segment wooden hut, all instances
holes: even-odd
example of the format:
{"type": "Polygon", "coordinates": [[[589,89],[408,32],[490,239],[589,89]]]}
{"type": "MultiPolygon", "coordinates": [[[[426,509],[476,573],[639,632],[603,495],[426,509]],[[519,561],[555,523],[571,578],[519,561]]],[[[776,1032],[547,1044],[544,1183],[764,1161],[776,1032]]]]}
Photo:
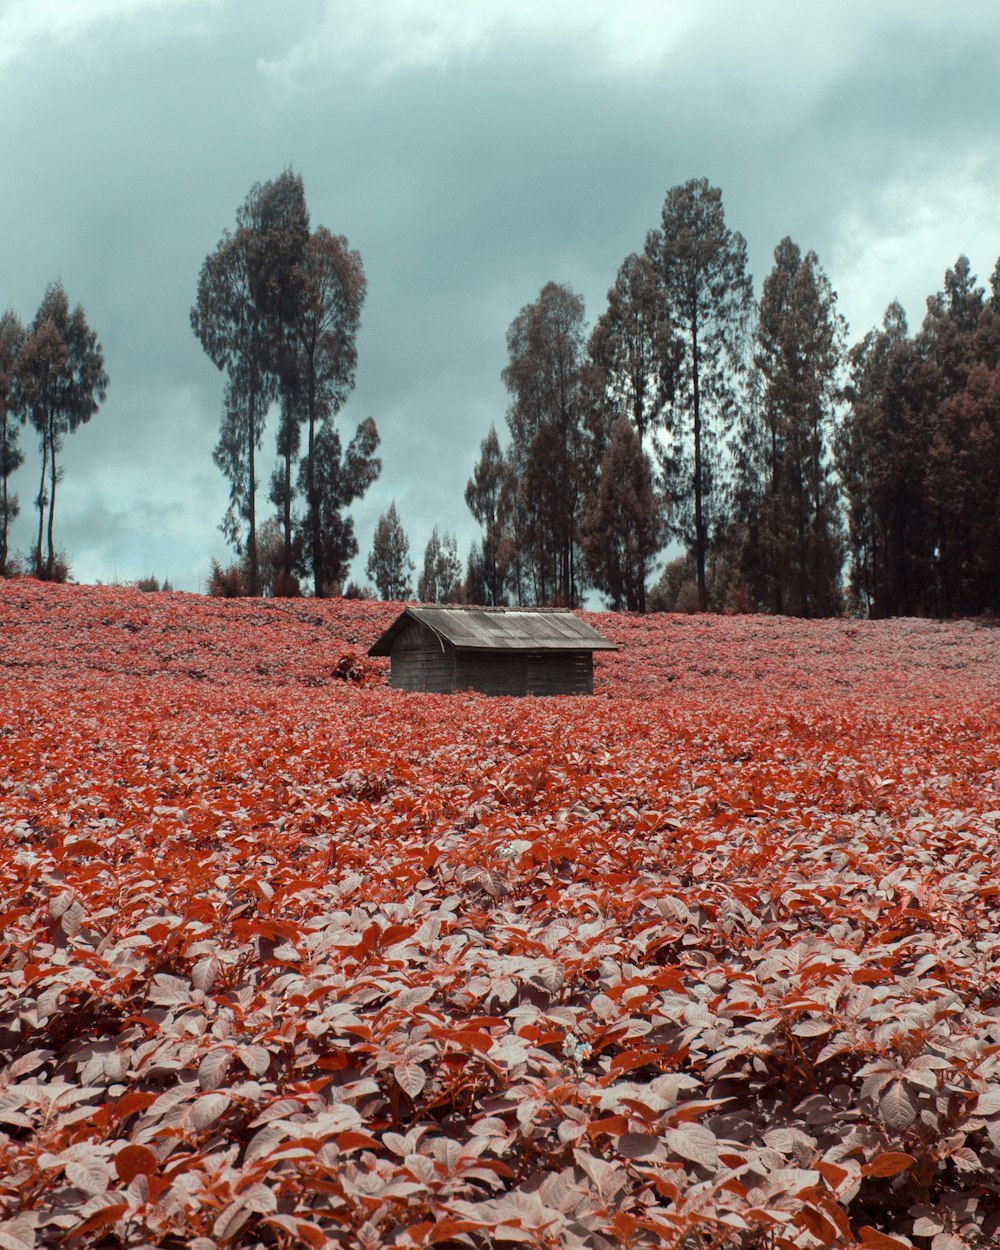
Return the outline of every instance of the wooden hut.
{"type": "Polygon", "coordinates": [[[406,608],[368,651],[369,656],[390,656],[390,686],[400,690],[442,692],[471,689],[489,695],[593,694],[593,652],[618,648],[567,609],[495,608],[417,604],[406,608]]]}

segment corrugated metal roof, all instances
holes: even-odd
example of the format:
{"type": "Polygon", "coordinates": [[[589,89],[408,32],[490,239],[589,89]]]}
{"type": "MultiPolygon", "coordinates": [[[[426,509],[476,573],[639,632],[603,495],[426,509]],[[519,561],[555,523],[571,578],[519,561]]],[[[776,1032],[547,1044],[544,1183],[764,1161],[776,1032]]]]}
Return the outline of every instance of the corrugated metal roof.
{"type": "Polygon", "coordinates": [[[410,618],[417,621],[459,650],[502,651],[577,651],[618,650],[616,646],[567,609],[497,608],[433,605],[416,605],[406,608],[368,651],[371,656],[389,655],[392,642],[410,618]]]}

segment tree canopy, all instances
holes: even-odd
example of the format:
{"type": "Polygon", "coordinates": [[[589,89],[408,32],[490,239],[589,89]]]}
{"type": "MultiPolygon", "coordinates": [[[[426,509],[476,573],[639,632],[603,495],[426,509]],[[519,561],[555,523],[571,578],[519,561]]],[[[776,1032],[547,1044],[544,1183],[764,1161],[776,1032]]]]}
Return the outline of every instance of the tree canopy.
{"type": "Polygon", "coordinates": [[[836,309],[836,297],[814,251],[804,254],[787,236],[775,248],[774,265],[763,284],[754,349],[758,403],[748,404],[743,418],[737,490],[747,534],[741,560],[754,606],[780,614],[808,616],[827,615],[840,611],[843,550],[838,493],[833,474],[832,451],[844,347],[844,324],[836,309]]]}
{"type": "Polygon", "coordinates": [[[302,178],[287,169],[274,181],[254,185],[238,212],[235,232],[227,232],[202,267],[191,325],[213,363],[228,373],[222,421],[214,458],[230,482],[230,505],[221,527],[238,551],[247,550],[249,590],[253,595],[261,590],[257,542],[257,460],[270,407],[280,398],[276,467],[270,481],[269,499],[277,508],[282,537],[282,593],[297,593],[296,569],[309,571],[315,596],[341,583],[345,563],[356,546],[350,522],[338,511],[367,488],[381,463],[372,455],[379,439],[374,424],[363,423],[351,444],[357,455],[341,462],[341,440],[331,424],[353,388],[357,356],[355,343],[366,286],[361,259],[345,239],[320,226],[311,231],[302,178]],[[306,512],[300,523],[294,511],[297,491],[305,494],[306,512]],[[306,457],[296,476],[305,426],[306,457]],[[349,484],[343,476],[357,468],[360,475],[349,484]]]}
{"type": "MultiPolygon", "coordinates": [[[[356,340],[367,283],[359,253],[350,249],[347,239],[318,226],[309,239],[304,261],[302,298],[292,324],[286,384],[289,406],[297,426],[306,425],[306,457],[299,483],[305,494],[307,508],[303,526],[305,560],[312,573],[314,594],[322,596],[330,567],[342,559],[343,548],[332,552],[325,551],[326,537],[338,543],[331,525],[331,498],[324,498],[324,490],[330,488],[329,460],[332,436],[331,423],[342,408],[354,386],[357,356],[356,340]],[[326,470],[320,464],[321,455],[326,458],[326,470]]],[[[342,485],[337,491],[341,507],[361,495],[374,478],[365,474],[366,481],[348,496],[342,485]]],[[[290,502],[286,502],[286,533],[290,532],[290,502]]]]}
{"type": "Polygon", "coordinates": [[[849,410],[838,440],[838,463],[846,497],[849,526],[850,588],[859,606],[873,616],[975,614],[1000,611],[1000,491],[997,468],[1000,451],[1000,260],[992,275],[989,296],[976,281],[967,258],[961,255],[944,277],[943,289],[928,298],[924,324],[911,338],[900,305],[890,304],[881,329],[871,331],[850,352],[849,410]]]}
{"type": "Polygon", "coordinates": [[[381,471],[381,461],[376,455],[380,440],[375,421],[369,417],[360,424],[346,450],[342,450],[340,435],[331,422],[324,422],[315,435],[312,458],[300,466],[300,483],[308,490],[311,482],[317,506],[302,531],[303,559],[319,580],[321,594],[341,594],[347,581],[350,564],[359,550],[352,519],[345,510],[370,487],[381,471]]]}
{"type": "Polygon", "coordinates": [[[581,378],[585,344],[583,300],[567,286],[549,282],[534,303],[524,306],[507,331],[508,362],[502,376],[511,398],[506,417],[512,440],[507,458],[511,471],[505,482],[512,496],[506,508],[513,528],[518,559],[513,565],[516,598],[522,603],[528,595],[535,603],[577,604],[586,581],[580,542],[580,528],[585,484],[585,456],[581,378]]]}
{"type": "Polygon", "coordinates": [[[440,535],[435,525],[424,553],[423,567],[418,581],[417,594],[419,601],[427,603],[451,603],[460,599],[462,588],[462,567],[455,538],[447,531],[440,535]]]}
{"type": "MultiPolygon", "coordinates": [[[[593,588],[615,609],[741,610],[815,616],[845,611],[949,616],[1000,612],[1000,260],[985,287],[960,254],[913,333],[898,302],[850,348],[833,287],[816,254],[783,237],[755,301],[744,238],[726,222],[720,189],[700,177],[667,190],[655,229],[621,262],[597,320],[588,330],[583,300],[567,283],[550,281],[513,317],[506,334],[506,445],[491,424],[463,493],[480,530],[468,553],[464,581],[454,532],[434,526],[416,588],[423,600],[579,606],[593,588]]],[[[348,439],[339,419],[356,383],[357,341],[368,283],[360,256],[344,236],[310,224],[302,179],[290,169],[252,188],[200,271],[190,324],[209,358],[226,377],[215,457],[230,486],[222,528],[241,560],[214,580],[229,593],[342,594],[359,547],[349,510],[381,472],[379,428],[368,416],[348,439]],[[275,460],[267,487],[273,511],[260,516],[257,498],[265,433],[277,410],[275,460]]],[[[38,434],[37,534],[29,560],[37,577],[62,576],[53,523],[66,436],[91,419],[107,394],[102,344],[56,281],[26,327],[12,310],[0,317],[0,575],[18,574],[26,562],[9,535],[22,507],[14,476],[26,461],[19,434],[26,423],[38,434]]],[[[381,595],[397,599],[412,594],[409,545],[394,504],[379,518],[367,568],[381,595]]]]}
{"type": "Polygon", "coordinates": [[[744,371],[753,304],[752,284],[747,269],[745,239],[725,223],[721,191],[702,177],[668,190],[662,210],[660,227],[648,233],[645,250],[654,271],[663,333],[676,345],[676,368],[670,403],[664,415],[667,439],[661,461],[675,534],[689,544],[694,553],[700,611],[708,609],[706,566],[710,539],[724,517],[722,442],[735,421],[740,397],[737,384],[744,371]]]}
{"type": "Polygon", "coordinates": [[[255,184],[237,212],[235,232],[225,232],[215,251],[206,258],[199,277],[196,302],[191,311],[191,326],[208,356],[227,376],[219,438],[214,453],[216,463],[230,481],[230,503],[221,528],[238,552],[247,549],[251,595],[259,592],[256,501],[257,481],[256,456],[261,446],[268,410],[278,394],[289,337],[288,327],[302,297],[303,257],[309,240],[309,221],[301,178],[286,169],[275,181],[255,184]]]}
{"type": "Polygon", "coordinates": [[[374,534],[372,548],[367,561],[367,575],[374,584],[381,598],[385,600],[402,600],[412,597],[412,586],[410,576],[415,567],[410,557],[409,542],[404,532],[394,500],[387,511],[380,515],[374,534]]]}
{"type": "Polygon", "coordinates": [[[30,328],[19,349],[17,364],[18,384],[22,413],[38,433],[40,458],[39,488],[35,503],[40,515],[34,557],[36,575],[51,578],[55,570],[54,521],[57,487],[63,473],[57,462],[66,436],[90,420],[106,397],[108,382],[102,348],[80,305],[72,309],[61,283],[55,281],[47,289],[30,328]],[[43,536],[47,542],[43,559],[43,536]]]}

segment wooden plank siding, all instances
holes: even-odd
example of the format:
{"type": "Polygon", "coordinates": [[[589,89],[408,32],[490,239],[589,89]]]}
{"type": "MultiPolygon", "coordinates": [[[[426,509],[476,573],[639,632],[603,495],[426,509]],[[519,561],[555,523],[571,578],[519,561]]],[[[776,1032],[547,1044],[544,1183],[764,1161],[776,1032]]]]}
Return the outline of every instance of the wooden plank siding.
{"type": "Polygon", "coordinates": [[[455,680],[457,689],[471,688],[487,695],[545,695],[593,693],[593,670],[592,655],[588,652],[543,653],[527,652],[506,653],[467,651],[457,654],[455,680]]]}
{"type": "Polygon", "coordinates": [[[409,691],[447,692],[455,689],[456,652],[454,648],[440,640],[432,631],[415,621],[410,621],[393,641],[390,680],[391,688],[409,691]]]}
{"type": "Polygon", "coordinates": [[[471,606],[415,605],[406,608],[369,649],[369,656],[390,656],[390,686],[401,691],[447,692],[469,690],[497,696],[550,695],[591,695],[594,687],[593,650],[618,650],[615,646],[567,609],[488,608],[471,606]]]}

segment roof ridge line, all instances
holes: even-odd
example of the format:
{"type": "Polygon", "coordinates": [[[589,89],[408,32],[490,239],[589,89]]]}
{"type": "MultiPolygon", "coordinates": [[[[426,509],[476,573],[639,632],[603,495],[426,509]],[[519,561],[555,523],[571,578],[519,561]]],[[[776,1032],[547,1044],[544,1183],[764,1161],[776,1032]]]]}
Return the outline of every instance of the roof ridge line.
{"type": "Polygon", "coordinates": [[[479,612],[501,614],[513,612],[547,614],[563,613],[574,614],[576,610],[568,607],[534,605],[530,606],[506,605],[476,605],[452,603],[430,603],[416,602],[406,605],[414,608],[453,611],[479,612]]]}

